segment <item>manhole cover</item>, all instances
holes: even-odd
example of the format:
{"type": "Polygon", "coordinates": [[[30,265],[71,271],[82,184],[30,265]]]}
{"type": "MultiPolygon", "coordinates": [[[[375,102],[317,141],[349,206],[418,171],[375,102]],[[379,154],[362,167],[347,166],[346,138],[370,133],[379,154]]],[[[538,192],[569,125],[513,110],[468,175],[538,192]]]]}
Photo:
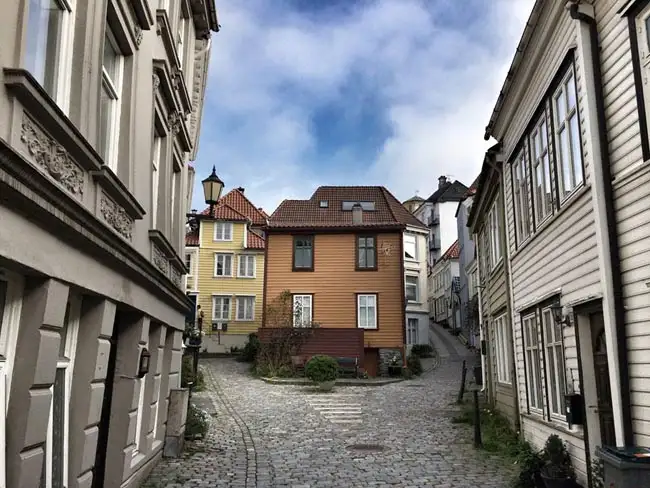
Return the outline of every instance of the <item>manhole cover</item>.
{"type": "Polygon", "coordinates": [[[385,447],[381,445],[375,444],[353,444],[347,446],[347,449],[359,451],[377,452],[385,450],[385,447]]]}

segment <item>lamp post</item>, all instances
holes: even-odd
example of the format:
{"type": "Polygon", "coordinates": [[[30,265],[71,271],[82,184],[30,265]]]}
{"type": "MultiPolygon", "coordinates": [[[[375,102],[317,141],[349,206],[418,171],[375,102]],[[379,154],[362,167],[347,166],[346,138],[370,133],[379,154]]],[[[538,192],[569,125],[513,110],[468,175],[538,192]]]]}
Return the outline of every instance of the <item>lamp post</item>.
{"type": "Polygon", "coordinates": [[[224,185],[223,181],[216,175],[216,169],[214,165],[211,174],[207,178],[202,181],[203,190],[204,190],[205,201],[209,206],[209,214],[212,218],[214,206],[218,201],[221,195],[224,185]]]}

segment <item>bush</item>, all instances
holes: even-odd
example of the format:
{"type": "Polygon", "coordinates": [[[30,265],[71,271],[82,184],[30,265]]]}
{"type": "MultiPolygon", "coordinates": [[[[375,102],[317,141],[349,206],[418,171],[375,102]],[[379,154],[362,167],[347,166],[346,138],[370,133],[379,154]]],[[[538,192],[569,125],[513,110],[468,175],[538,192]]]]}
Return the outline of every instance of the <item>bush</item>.
{"type": "Polygon", "coordinates": [[[512,488],[535,488],[540,485],[539,474],[544,462],[540,452],[534,450],[528,442],[521,442],[519,451],[515,457],[520,470],[512,484],[512,488]]]}
{"type": "Polygon", "coordinates": [[[411,353],[407,359],[407,367],[413,375],[418,376],[423,372],[423,368],[421,362],[420,357],[416,354],[411,353]]]}
{"type": "Polygon", "coordinates": [[[403,378],[407,380],[411,379],[413,378],[413,374],[411,370],[407,367],[406,368],[402,368],[402,372],[401,373],[403,378]]]}
{"type": "Polygon", "coordinates": [[[545,463],[541,470],[549,477],[557,479],[570,479],[575,480],[576,476],[572,463],[570,455],[565,444],[557,434],[554,434],[549,436],[546,442],[543,454],[545,463]]]}
{"type": "Polygon", "coordinates": [[[199,367],[197,375],[194,374],[193,369],[193,359],[191,355],[185,355],[182,360],[181,375],[181,387],[185,388],[189,387],[189,383],[193,381],[193,391],[203,391],[205,387],[205,381],[203,372],[199,367]]]}
{"type": "Polygon", "coordinates": [[[255,361],[258,355],[260,347],[260,342],[258,336],[254,333],[250,333],[247,342],[241,351],[238,361],[251,363],[255,361]]]}
{"type": "Polygon", "coordinates": [[[317,383],[332,381],[336,380],[338,378],[339,370],[338,364],[335,359],[329,356],[321,355],[315,355],[307,363],[305,367],[305,374],[307,378],[317,383]]]}
{"type": "Polygon", "coordinates": [[[411,354],[415,354],[421,358],[427,358],[432,357],[433,353],[433,349],[431,345],[427,344],[416,344],[411,347],[411,354]]]}
{"type": "Polygon", "coordinates": [[[191,438],[198,436],[205,437],[209,428],[209,414],[204,410],[200,409],[192,403],[190,403],[188,410],[186,423],[185,436],[191,438]]]}

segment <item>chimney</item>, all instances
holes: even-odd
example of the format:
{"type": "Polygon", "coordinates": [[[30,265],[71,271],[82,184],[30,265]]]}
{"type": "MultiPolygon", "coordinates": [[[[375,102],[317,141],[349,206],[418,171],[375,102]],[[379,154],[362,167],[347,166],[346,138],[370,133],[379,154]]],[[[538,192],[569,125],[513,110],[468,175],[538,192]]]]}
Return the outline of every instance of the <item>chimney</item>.
{"type": "Polygon", "coordinates": [[[244,193],[245,189],[245,188],[240,186],[240,187],[237,188],[238,191],[242,193],[244,193]]]}
{"type": "Polygon", "coordinates": [[[360,203],[359,204],[358,202],[353,205],[352,210],[352,217],[353,223],[354,225],[358,225],[362,224],[363,220],[363,209],[360,203]]]}
{"type": "Polygon", "coordinates": [[[445,175],[439,177],[439,188],[441,188],[447,183],[447,179],[445,175]]]}

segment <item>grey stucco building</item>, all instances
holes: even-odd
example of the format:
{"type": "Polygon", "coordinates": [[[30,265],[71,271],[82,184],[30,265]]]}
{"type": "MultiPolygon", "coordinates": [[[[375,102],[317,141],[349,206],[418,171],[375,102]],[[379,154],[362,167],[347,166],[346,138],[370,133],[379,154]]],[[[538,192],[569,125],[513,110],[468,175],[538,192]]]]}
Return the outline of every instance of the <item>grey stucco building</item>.
{"type": "Polygon", "coordinates": [[[473,295],[472,284],[470,283],[475,259],[475,245],[467,225],[469,215],[474,196],[476,192],[476,180],[468,189],[459,203],[456,212],[456,217],[458,233],[459,249],[459,286],[458,295],[460,303],[460,337],[471,346],[478,347],[478,323],[475,323],[473,315],[471,312],[472,306],[470,302],[473,295]]]}
{"type": "Polygon", "coordinates": [[[162,454],[170,391],[179,387],[183,327],[189,304],[182,287],[185,216],[191,196],[192,171],[188,164],[196,153],[212,31],[219,30],[213,0],[18,0],[4,3],[0,20],[0,375],[0,447],[0,485],[14,488],[97,487],[137,486],[162,454]]]}

